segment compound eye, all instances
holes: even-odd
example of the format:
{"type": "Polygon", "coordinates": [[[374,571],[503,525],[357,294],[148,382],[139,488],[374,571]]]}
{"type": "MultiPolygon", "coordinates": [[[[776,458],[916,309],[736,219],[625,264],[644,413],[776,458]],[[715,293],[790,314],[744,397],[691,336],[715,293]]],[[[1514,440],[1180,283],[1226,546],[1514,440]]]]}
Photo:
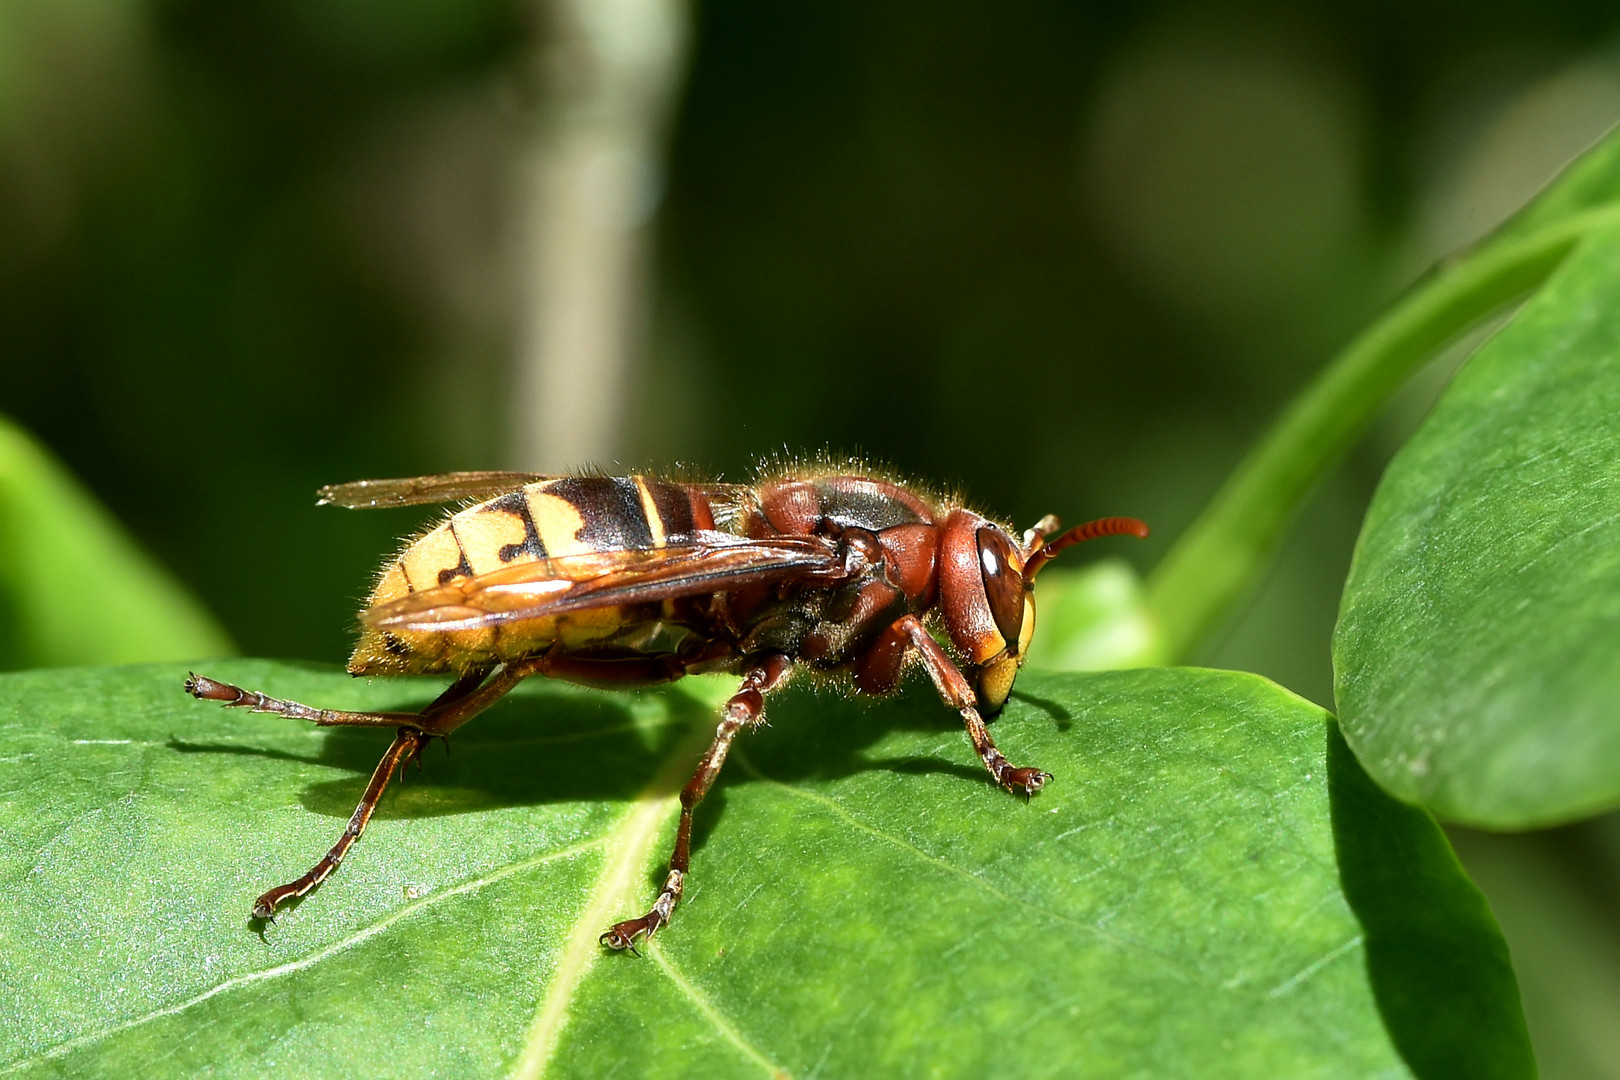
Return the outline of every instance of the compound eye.
{"type": "Polygon", "coordinates": [[[985,592],[991,615],[1003,638],[1009,645],[1019,642],[1025,611],[1024,597],[1025,591],[1021,557],[1006,534],[997,528],[985,527],[978,530],[976,535],[985,592]]]}

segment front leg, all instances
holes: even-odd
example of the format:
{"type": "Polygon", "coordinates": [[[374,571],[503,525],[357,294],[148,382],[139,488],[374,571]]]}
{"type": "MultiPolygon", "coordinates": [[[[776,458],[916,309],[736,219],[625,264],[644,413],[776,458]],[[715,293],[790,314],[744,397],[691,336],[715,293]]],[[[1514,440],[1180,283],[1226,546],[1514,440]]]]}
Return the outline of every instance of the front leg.
{"type": "Polygon", "coordinates": [[[689,868],[693,811],[706,795],[722,768],[733,740],[744,727],[757,727],[764,722],[764,695],[781,686],[791,671],[791,661],[785,655],[771,654],[750,669],[737,693],[728,700],[712,743],[680,796],[682,807],[675,844],[665,884],[648,912],[641,917],[617,923],[599,938],[601,945],[617,950],[629,949],[634,953],[636,940],[643,936],[649,938],[669,923],[684,890],[684,881],[689,868]]]}
{"type": "MultiPolygon", "coordinates": [[[[916,651],[942,699],[960,712],[970,740],[988,771],[1000,786],[1013,794],[1022,793],[1026,799],[1043,788],[1052,775],[1037,768],[1012,766],[997,748],[976,708],[976,697],[968,681],[916,615],[906,615],[891,626],[882,637],[890,640],[891,652],[894,640],[903,639],[916,651]]],[[[880,676],[874,673],[873,682],[880,681],[880,676]]]]}

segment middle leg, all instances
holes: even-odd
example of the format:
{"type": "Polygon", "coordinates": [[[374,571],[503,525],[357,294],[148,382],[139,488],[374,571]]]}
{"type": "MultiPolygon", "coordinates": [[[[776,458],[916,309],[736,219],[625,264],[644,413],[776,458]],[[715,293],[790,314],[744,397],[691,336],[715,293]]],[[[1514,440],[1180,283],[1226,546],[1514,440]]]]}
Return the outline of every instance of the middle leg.
{"type": "Polygon", "coordinates": [[[634,953],[636,940],[643,936],[650,938],[670,921],[684,890],[684,880],[689,868],[693,811],[706,795],[720,772],[735,736],[745,727],[753,728],[763,723],[764,695],[782,685],[791,671],[791,661],[785,655],[771,654],[750,669],[737,693],[727,703],[713,741],[680,796],[682,808],[667,880],[650,910],[640,918],[618,922],[600,937],[600,944],[615,950],[629,949],[634,953]]]}

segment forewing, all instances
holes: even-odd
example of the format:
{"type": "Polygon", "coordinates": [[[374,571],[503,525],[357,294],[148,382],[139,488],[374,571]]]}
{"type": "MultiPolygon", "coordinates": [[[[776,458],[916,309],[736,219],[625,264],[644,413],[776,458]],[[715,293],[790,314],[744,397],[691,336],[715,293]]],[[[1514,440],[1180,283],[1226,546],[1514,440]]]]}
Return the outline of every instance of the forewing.
{"type": "Polygon", "coordinates": [[[553,475],[511,471],[463,471],[436,475],[406,478],[363,480],[325,486],[319,489],[317,505],[332,505],[353,509],[380,508],[449,502],[490,497],[514,490],[527,484],[559,478],[553,475]]]}
{"type": "MultiPolygon", "coordinates": [[[[516,471],[461,471],[420,477],[364,480],[324,486],[317,491],[317,505],[332,505],[350,509],[386,508],[488,498],[515,490],[529,484],[566,478],[565,474],[545,474],[516,471]]],[[[745,484],[699,483],[693,485],[718,503],[730,505],[751,490],[745,484]]]]}
{"type": "Polygon", "coordinates": [[[719,533],[702,533],[696,542],[653,548],[592,552],[517,564],[434,588],[419,590],[364,612],[363,621],[379,629],[420,631],[476,629],[502,623],[555,616],[568,612],[722,592],[742,587],[804,578],[834,578],[843,566],[830,544],[815,538],[775,538],[752,540],[719,533]]]}

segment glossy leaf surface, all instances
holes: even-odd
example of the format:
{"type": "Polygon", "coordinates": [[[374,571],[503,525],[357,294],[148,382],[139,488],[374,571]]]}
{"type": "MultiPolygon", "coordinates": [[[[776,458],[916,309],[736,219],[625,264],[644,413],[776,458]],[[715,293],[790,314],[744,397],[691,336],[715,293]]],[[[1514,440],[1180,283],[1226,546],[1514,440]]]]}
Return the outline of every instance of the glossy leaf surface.
{"type": "Polygon", "coordinates": [[[1620,231],[1612,226],[1589,237],[1509,324],[1468,362],[1428,419],[1391,464],[1370,507],[1345,592],[1334,644],[1337,702],[1348,738],[1373,775],[1389,789],[1459,821],[1499,828],[1552,823],[1620,804],[1620,303],[1620,231]]]}
{"type": "MultiPolygon", "coordinates": [[[[620,696],[534,683],[465,729],[395,791],[338,874],[258,937],[244,918],[256,893],[303,870],[335,838],[387,738],[379,731],[324,730],[186,699],[180,669],[148,666],[0,676],[0,876],[0,1075],[11,1076],[987,1076],[1530,1076],[1532,1069],[1504,944],[1428,815],[1388,799],[1360,772],[1323,711],[1254,675],[1166,668],[1092,675],[1026,675],[993,732],[1011,759],[1048,767],[1057,779],[1028,806],[990,785],[954,720],[924,689],[868,707],[798,688],[771,703],[771,727],[747,736],[700,815],[691,887],[674,923],[640,958],[601,951],[596,935],[650,902],[672,834],[676,791],[712,729],[715,684],[691,681],[667,692],[620,696]]],[[[328,706],[402,707],[427,701],[432,686],[357,682],[332,672],[239,660],[208,673],[328,706]]]]}

